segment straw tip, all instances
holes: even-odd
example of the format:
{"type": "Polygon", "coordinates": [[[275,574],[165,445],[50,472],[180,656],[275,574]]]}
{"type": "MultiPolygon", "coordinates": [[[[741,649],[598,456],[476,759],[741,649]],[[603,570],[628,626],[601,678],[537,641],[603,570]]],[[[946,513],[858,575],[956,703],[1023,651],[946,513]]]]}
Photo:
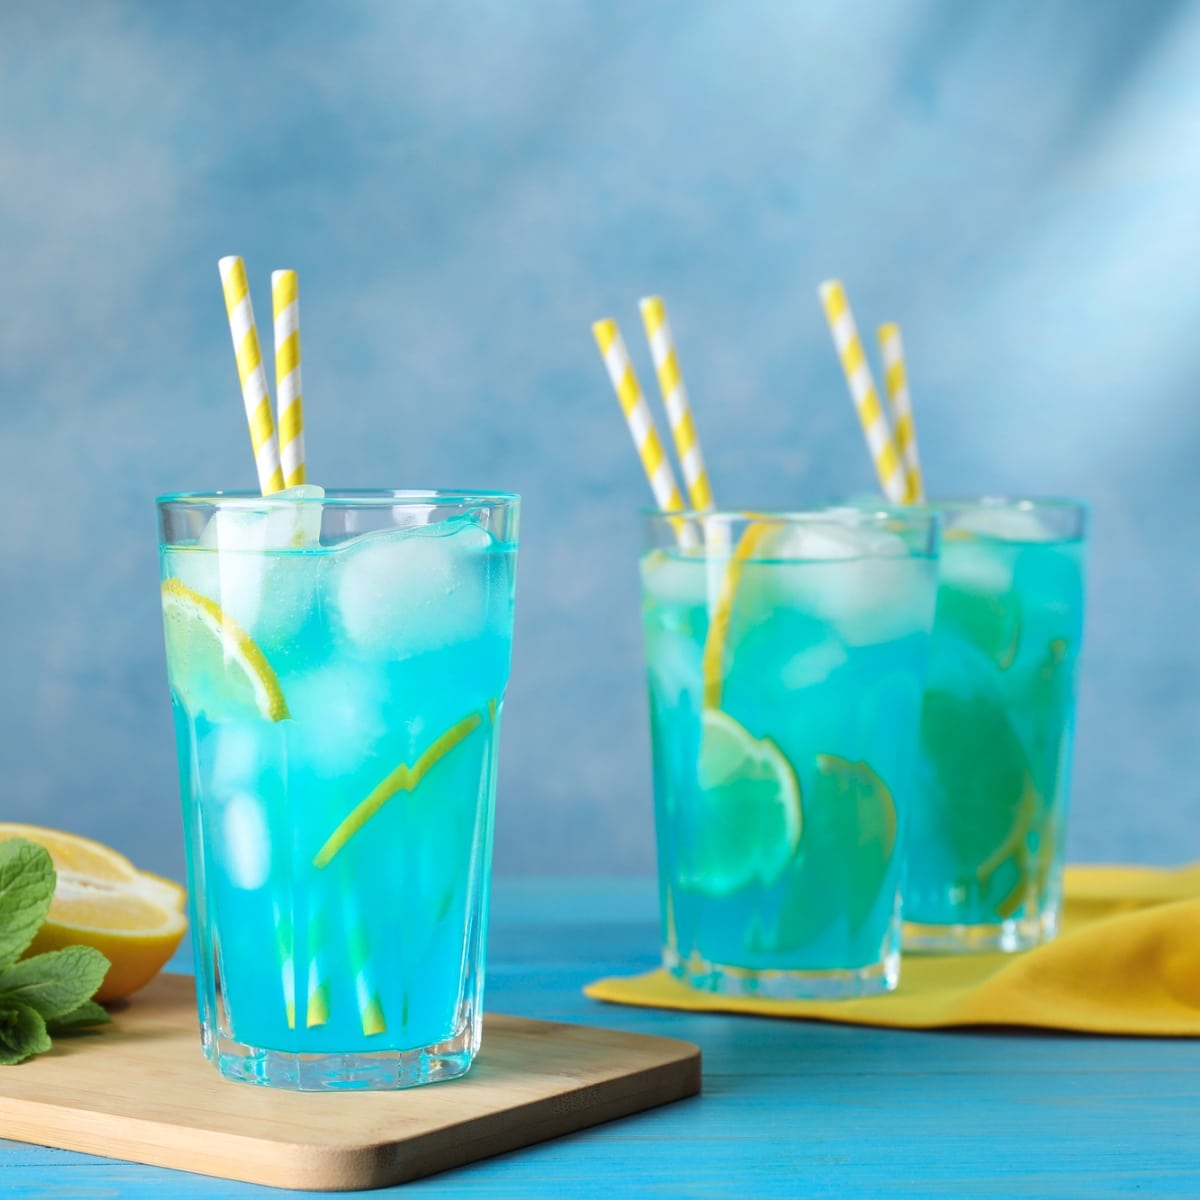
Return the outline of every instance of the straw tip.
{"type": "Polygon", "coordinates": [[[271,280],[273,285],[285,280],[289,280],[296,277],[297,273],[295,269],[279,269],[271,271],[271,280]]]}
{"type": "Polygon", "coordinates": [[[242,257],[237,255],[229,255],[218,258],[218,266],[220,271],[224,273],[243,263],[242,257]]]}
{"type": "Polygon", "coordinates": [[[822,296],[835,292],[843,290],[844,285],[839,278],[833,277],[820,282],[817,289],[822,296]]]}
{"type": "Polygon", "coordinates": [[[663,298],[659,295],[652,295],[644,297],[639,300],[639,308],[644,312],[647,310],[662,310],[665,306],[663,298]]]}
{"type": "Polygon", "coordinates": [[[604,348],[617,337],[617,326],[615,320],[611,318],[603,318],[592,323],[592,331],[597,341],[601,343],[604,348]]]}

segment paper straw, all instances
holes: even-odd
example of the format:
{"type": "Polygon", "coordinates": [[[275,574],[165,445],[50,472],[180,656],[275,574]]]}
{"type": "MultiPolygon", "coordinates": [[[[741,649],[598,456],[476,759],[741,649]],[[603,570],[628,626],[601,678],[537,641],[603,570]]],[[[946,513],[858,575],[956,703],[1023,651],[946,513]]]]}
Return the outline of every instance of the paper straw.
{"type": "Polygon", "coordinates": [[[387,1027],[371,961],[371,953],[366,927],[351,879],[345,879],[343,883],[343,912],[350,967],[353,976],[356,1005],[363,1034],[369,1036],[385,1032],[387,1027]]]}
{"type": "Polygon", "coordinates": [[[907,502],[913,503],[924,501],[924,492],[901,333],[898,324],[889,322],[879,326],[877,333],[884,374],[885,389],[890,407],[896,444],[904,466],[907,502]]]}
{"type": "Polygon", "coordinates": [[[842,283],[836,279],[822,282],[818,290],[830,330],[882,490],[889,501],[898,504],[904,502],[906,489],[900,458],[894,444],[865,353],[842,283]]]}
{"type": "Polygon", "coordinates": [[[220,259],[218,263],[239,376],[261,492],[266,495],[282,489],[284,484],[269,394],[244,264],[240,257],[228,256],[220,259]]]}
{"type": "Polygon", "coordinates": [[[713,499],[708,475],[703,458],[664,303],[660,296],[642,298],[639,305],[675,447],[692,508],[699,511],[713,509],[713,499]]]}
{"type": "Polygon", "coordinates": [[[289,488],[306,482],[306,470],[303,427],[301,363],[298,304],[298,276],[295,270],[272,271],[276,395],[281,463],[285,485],[289,488]]]}
{"type": "MultiPolygon", "coordinates": [[[[605,318],[594,323],[592,329],[658,507],[667,512],[684,510],[684,502],[623,340],[615,321],[605,318]]],[[[676,533],[683,545],[695,545],[695,532],[683,522],[679,522],[676,533]]]]}
{"type": "Polygon", "coordinates": [[[295,974],[294,951],[294,932],[291,912],[285,908],[276,900],[274,904],[274,922],[276,937],[276,946],[281,968],[281,975],[287,1025],[289,1029],[295,1029],[295,974]]]}
{"type": "Polygon", "coordinates": [[[330,990],[323,962],[328,955],[326,922],[318,898],[310,896],[311,909],[309,914],[307,948],[308,964],[306,1026],[312,1028],[325,1025],[329,1019],[330,1005],[330,990]]]}

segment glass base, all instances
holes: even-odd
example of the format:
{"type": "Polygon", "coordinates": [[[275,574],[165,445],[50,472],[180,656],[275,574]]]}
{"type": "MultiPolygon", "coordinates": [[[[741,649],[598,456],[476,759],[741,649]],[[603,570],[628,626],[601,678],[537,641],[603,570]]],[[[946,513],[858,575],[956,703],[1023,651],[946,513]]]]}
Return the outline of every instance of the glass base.
{"type": "Polygon", "coordinates": [[[1043,912],[989,924],[929,924],[905,921],[902,927],[902,945],[904,950],[949,953],[1010,953],[1030,949],[1056,937],[1059,926],[1059,912],[1056,907],[1043,912]]]}
{"type": "Polygon", "coordinates": [[[298,1053],[266,1049],[242,1044],[228,1037],[202,1029],[203,1052],[226,1079],[295,1091],[397,1090],[461,1077],[469,1070],[480,1044],[479,1022],[466,1025],[460,1034],[433,1045],[406,1050],[365,1053],[298,1053]]]}
{"type": "Polygon", "coordinates": [[[881,994],[894,990],[898,984],[900,971],[900,956],[898,952],[889,953],[880,962],[859,968],[808,970],[746,968],[709,962],[694,953],[685,959],[668,946],[663,949],[663,966],[671,975],[697,990],[730,996],[782,999],[842,999],[881,994]]]}

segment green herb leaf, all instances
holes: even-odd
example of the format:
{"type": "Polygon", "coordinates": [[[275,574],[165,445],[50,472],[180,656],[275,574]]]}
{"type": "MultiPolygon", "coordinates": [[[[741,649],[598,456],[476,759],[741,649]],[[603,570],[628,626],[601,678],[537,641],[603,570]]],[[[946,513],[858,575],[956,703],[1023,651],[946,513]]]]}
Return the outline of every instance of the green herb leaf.
{"type": "Polygon", "coordinates": [[[6,967],[15,962],[29,946],[47,915],[54,892],[56,876],[49,853],[42,847],[24,839],[14,838],[0,842],[0,967],[6,967]]]}
{"type": "Polygon", "coordinates": [[[24,959],[0,971],[0,1006],[10,1002],[20,1002],[33,1008],[47,1021],[64,1016],[91,998],[102,982],[110,966],[108,959],[98,950],[83,946],[70,946],[24,959]]]}
{"type": "Polygon", "coordinates": [[[49,1027],[55,1033],[63,1032],[67,1033],[86,1026],[109,1023],[112,1019],[109,1013],[98,1003],[88,1000],[71,1012],[47,1022],[49,1027]]]}
{"type": "Polygon", "coordinates": [[[44,1020],[38,1012],[30,1006],[19,1002],[0,1002],[0,1065],[11,1065],[23,1061],[30,1056],[50,1050],[51,1044],[44,1020]]]}

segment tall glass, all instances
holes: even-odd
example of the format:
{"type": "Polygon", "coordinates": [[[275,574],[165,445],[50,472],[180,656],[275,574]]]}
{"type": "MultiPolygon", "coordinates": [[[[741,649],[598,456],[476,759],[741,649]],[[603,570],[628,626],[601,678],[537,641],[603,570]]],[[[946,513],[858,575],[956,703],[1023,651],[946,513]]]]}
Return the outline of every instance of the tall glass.
{"type": "Polygon", "coordinates": [[[930,502],[945,522],[929,684],[921,721],[921,782],[910,828],[908,880],[905,893],[905,947],[935,950],[1019,950],[1054,936],[1060,919],[1077,662],[1082,637],[1087,510],[1076,500],[981,499],[930,502]]]}
{"type": "Polygon", "coordinates": [[[479,1047],[499,721],[509,668],[519,499],[503,493],[335,492],[303,487],[268,498],[234,493],[173,495],[158,500],[167,664],[177,737],[202,1046],[209,1059],[229,1078],[294,1089],[397,1088],[462,1075],[479,1047]]]}
{"type": "Polygon", "coordinates": [[[937,518],[928,514],[886,514],[840,509],[803,514],[647,514],[641,572],[652,741],[664,965],[691,986],[721,993],[778,996],[852,996],[893,989],[899,974],[902,845],[915,785],[915,750],[936,588],[937,518]]]}

